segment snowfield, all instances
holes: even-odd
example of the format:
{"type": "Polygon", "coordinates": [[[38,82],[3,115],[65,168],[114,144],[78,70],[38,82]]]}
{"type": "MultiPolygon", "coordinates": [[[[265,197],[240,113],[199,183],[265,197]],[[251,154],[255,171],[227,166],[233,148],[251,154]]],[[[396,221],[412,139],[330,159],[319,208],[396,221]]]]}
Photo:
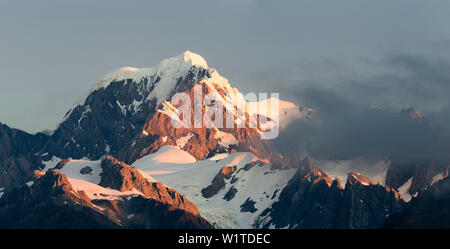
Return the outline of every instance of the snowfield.
{"type": "MultiPolygon", "coordinates": [[[[249,163],[259,159],[252,154],[245,152],[240,152],[225,156],[221,154],[212,160],[210,159],[193,163],[186,164],[162,162],[158,162],[145,157],[137,161],[132,165],[153,177],[158,181],[174,189],[183,194],[199,208],[201,215],[211,223],[218,228],[252,228],[255,220],[260,214],[265,209],[278,199],[279,194],[296,171],[295,169],[287,170],[278,170],[272,171],[269,165],[255,166],[247,171],[242,168],[249,163]],[[226,186],[211,198],[204,198],[201,193],[201,190],[211,184],[212,180],[224,166],[229,166],[234,165],[238,168],[233,175],[237,180],[231,184],[232,177],[226,181],[226,186]],[[249,198],[255,202],[255,207],[257,211],[253,213],[247,212],[241,212],[241,205],[249,198]],[[223,199],[224,196],[232,186],[238,191],[233,199],[227,201],[223,199]]],[[[157,157],[164,156],[165,153],[174,153],[170,150],[163,150],[155,153],[150,156],[157,157]]]]}
{"type": "Polygon", "coordinates": [[[102,173],[101,161],[78,160],[71,160],[63,166],[59,171],[67,176],[67,177],[75,179],[82,180],[95,184],[99,184],[101,180],[100,174],[102,173]],[[90,169],[90,172],[83,174],[81,169],[90,169]]]}

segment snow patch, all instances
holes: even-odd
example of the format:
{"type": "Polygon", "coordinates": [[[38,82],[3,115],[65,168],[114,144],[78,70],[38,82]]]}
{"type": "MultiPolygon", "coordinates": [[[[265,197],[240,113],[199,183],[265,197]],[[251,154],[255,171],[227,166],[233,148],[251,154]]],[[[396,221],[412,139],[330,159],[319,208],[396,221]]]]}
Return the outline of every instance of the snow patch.
{"type": "Polygon", "coordinates": [[[42,171],[46,172],[50,169],[54,168],[62,159],[57,157],[53,156],[50,160],[41,162],[44,164],[44,169],[43,167],[42,171]]]}
{"type": "Polygon", "coordinates": [[[214,137],[216,139],[220,141],[219,144],[226,148],[227,148],[231,145],[237,145],[238,143],[238,142],[232,134],[221,131],[217,129],[216,128],[216,133],[214,137]]]}
{"type": "Polygon", "coordinates": [[[295,173],[297,169],[271,171],[270,165],[256,166],[247,171],[242,169],[245,165],[259,159],[251,153],[245,152],[238,152],[229,155],[218,162],[210,160],[205,160],[189,164],[163,163],[157,163],[147,160],[140,159],[132,165],[140,169],[149,174],[157,180],[183,194],[199,208],[200,214],[212,224],[219,228],[252,228],[259,214],[277,200],[281,191],[286,185],[288,181],[295,173]],[[207,199],[202,196],[201,190],[210,184],[212,180],[223,167],[232,165],[236,165],[237,171],[233,173],[237,180],[231,185],[231,180],[227,180],[225,188],[211,198],[207,199]],[[240,207],[249,197],[256,202],[255,206],[258,210],[254,213],[240,212],[240,207]],[[223,197],[232,186],[238,190],[234,198],[229,201],[224,200],[223,197]]]}
{"type": "Polygon", "coordinates": [[[144,171],[152,170],[154,165],[162,164],[166,165],[167,164],[188,164],[196,162],[195,158],[187,152],[182,150],[178,147],[166,145],[159,149],[154,153],[145,156],[141,158],[131,165],[134,167],[144,171]]]}
{"type": "Polygon", "coordinates": [[[444,173],[445,172],[440,172],[442,173],[436,174],[436,175],[432,177],[432,181],[430,185],[433,185],[441,180],[445,178],[444,173]]]}
{"type": "Polygon", "coordinates": [[[68,180],[77,194],[79,192],[83,192],[92,200],[99,199],[114,200],[121,199],[121,197],[125,197],[129,196],[138,195],[144,196],[142,193],[135,189],[131,191],[127,191],[121,192],[117,190],[102,187],[96,184],[86,181],[79,179],[69,178],[68,176],[68,180]]]}
{"type": "Polygon", "coordinates": [[[405,201],[409,202],[411,200],[412,196],[409,192],[410,188],[412,183],[413,177],[411,177],[401,186],[398,189],[399,194],[403,197],[405,201]]]}
{"type": "Polygon", "coordinates": [[[193,133],[189,133],[189,134],[185,136],[178,139],[177,139],[176,143],[179,148],[183,148],[194,135],[193,133]]]}
{"type": "Polygon", "coordinates": [[[62,167],[59,171],[64,174],[71,178],[86,181],[95,184],[99,184],[101,180],[101,172],[102,174],[101,162],[100,160],[96,161],[91,161],[82,159],[80,160],[71,160],[62,167]],[[84,174],[81,173],[82,169],[87,167],[90,169],[90,173],[84,174]]]}

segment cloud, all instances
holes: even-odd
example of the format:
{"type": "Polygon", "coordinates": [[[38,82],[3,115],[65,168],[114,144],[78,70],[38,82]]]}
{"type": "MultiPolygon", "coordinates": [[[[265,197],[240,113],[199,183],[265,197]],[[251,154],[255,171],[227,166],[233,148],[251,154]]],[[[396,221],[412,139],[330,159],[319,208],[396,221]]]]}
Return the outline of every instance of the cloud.
{"type": "MultiPolygon", "coordinates": [[[[450,138],[449,133],[450,121],[448,95],[450,91],[450,60],[442,58],[404,54],[397,54],[386,57],[377,64],[373,62],[367,64],[378,69],[368,73],[349,69],[347,76],[341,75],[333,79],[333,75],[312,77],[296,83],[292,82],[280,95],[288,96],[297,103],[306,104],[317,111],[312,120],[308,121],[299,121],[288,128],[275,142],[278,148],[289,151],[307,153],[319,157],[331,159],[344,159],[360,156],[376,159],[394,158],[398,160],[421,160],[450,161],[450,138]],[[425,113],[425,118],[421,119],[413,118],[408,111],[401,109],[413,107],[425,113]]],[[[330,64],[323,67],[325,75],[330,64]]]]}

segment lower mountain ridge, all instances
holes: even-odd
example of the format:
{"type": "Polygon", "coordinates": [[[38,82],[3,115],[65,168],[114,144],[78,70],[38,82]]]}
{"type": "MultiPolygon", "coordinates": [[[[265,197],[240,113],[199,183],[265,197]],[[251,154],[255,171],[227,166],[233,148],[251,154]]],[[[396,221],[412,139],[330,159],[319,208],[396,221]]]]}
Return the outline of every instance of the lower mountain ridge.
{"type": "Polygon", "coordinates": [[[192,228],[203,229],[212,227],[206,220],[200,217],[196,206],[174,190],[166,187],[158,182],[152,182],[140,174],[138,170],[118,161],[113,158],[109,157],[101,161],[102,179],[99,185],[84,181],[70,178],[56,169],[50,169],[46,173],[36,170],[34,180],[5,192],[0,200],[0,227],[5,228],[192,228]]]}

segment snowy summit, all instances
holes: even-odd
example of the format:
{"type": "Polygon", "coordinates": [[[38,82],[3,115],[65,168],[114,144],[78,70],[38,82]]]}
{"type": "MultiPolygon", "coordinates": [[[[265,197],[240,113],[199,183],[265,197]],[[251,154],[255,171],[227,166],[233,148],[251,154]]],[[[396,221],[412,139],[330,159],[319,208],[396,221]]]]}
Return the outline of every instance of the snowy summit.
{"type": "Polygon", "coordinates": [[[208,68],[207,62],[203,57],[198,54],[189,51],[185,51],[185,52],[177,56],[165,59],[159,63],[156,67],[147,68],[143,68],[129,67],[130,66],[123,67],[104,76],[102,80],[95,85],[92,90],[95,90],[106,87],[113,81],[120,81],[126,79],[132,79],[139,83],[142,78],[157,74],[163,76],[167,76],[171,78],[176,77],[183,75],[194,66],[202,68],[208,68]]]}

